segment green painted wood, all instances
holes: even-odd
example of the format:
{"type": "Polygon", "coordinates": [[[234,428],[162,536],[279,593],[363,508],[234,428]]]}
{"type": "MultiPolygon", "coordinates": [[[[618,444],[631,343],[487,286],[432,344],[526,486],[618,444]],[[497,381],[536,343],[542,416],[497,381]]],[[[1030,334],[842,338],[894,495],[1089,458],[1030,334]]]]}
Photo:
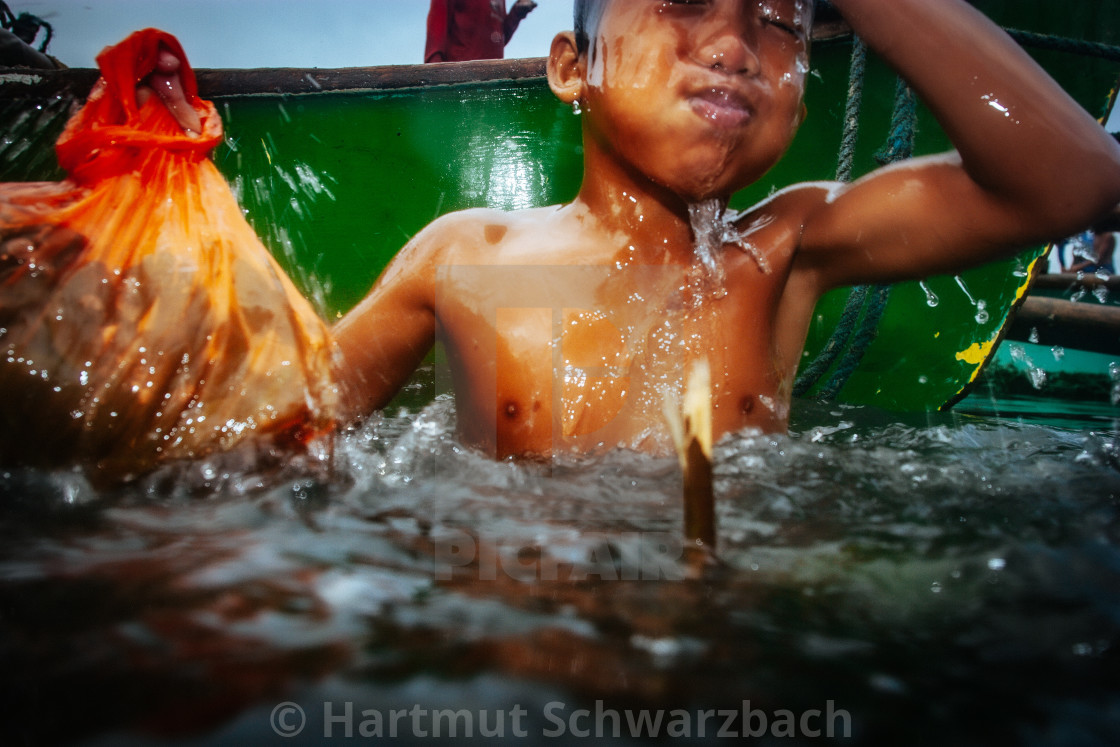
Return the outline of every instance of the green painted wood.
{"type": "MultiPolygon", "coordinates": [[[[430,220],[449,211],[478,206],[514,209],[567,201],[576,193],[581,176],[579,122],[571,110],[555,101],[541,77],[515,80],[389,88],[342,91],[276,95],[216,95],[226,125],[227,144],[215,150],[214,160],[231,182],[256,229],[327,318],[335,318],[359,300],[394,253],[430,220]]],[[[992,351],[1040,250],[1034,247],[1016,259],[949,277],[895,285],[874,341],[838,398],[901,411],[943,408],[962,395],[992,351]]],[[[742,208],[793,182],[834,178],[841,132],[851,44],[843,41],[816,44],[806,98],[809,116],[786,159],[757,184],[735,196],[731,205],[742,208]]],[[[18,86],[0,84],[0,181],[59,178],[49,147],[75,97],[64,94],[18,94],[18,86]]],[[[998,22],[1019,28],[1110,42],[1120,28],[1120,3],[1085,3],[1057,10],[1048,3],[977,2],[998,22]]],[[[1033,54],[1085,108],[1100,114],[1118,74],[1117,64],[1049,51],[1033,54]]],[[[886,138],[895,88],[894,74],[873,59],[868,74],[856,167],[857,176],[874,167],[873,155],[886,138]]],[[[812,361],[834,329],[848,292],[839,290],[822,299],[807,340],[804,362],[812,361]]],[[[921,109],[917,145],[919,154],[944,150],[949,144],[927,112],[921,109]]]]}

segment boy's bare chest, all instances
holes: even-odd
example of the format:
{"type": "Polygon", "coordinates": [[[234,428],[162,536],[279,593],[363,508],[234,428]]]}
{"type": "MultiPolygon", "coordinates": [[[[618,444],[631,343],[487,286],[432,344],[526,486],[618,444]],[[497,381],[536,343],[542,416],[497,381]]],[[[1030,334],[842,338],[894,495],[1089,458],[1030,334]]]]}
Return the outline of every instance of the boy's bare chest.
{"type": "Polygon", "coordinates": [[[713,397],[717,434],[755,424],[768,431],[785,426],[781,373],[773,357],[773,294],[767,284],[724,291],[690,281],[686,268],[675,266],[629,267],[464,267],[459,292],[449,293],[439,316],[456,389],[461,428],[471,440],[494,448],[499,455],[550,452],[560,449],[590,450],[600,445],[667,450],[669,441],[662,414],[663,403],[678,400],[686,371],[693,361],[706,358],[713,372],[713,397]]]}

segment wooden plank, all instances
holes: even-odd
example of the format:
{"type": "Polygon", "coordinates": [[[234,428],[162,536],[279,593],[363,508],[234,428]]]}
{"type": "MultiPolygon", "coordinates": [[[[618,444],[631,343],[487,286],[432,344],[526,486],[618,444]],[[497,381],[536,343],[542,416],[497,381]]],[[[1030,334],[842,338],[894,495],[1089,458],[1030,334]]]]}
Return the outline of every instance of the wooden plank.
{"type": "Polygon", "coordinates": [[[1098,288],[1105,288],[1111,293],[1120,291],[1120,275],[1111,275],[1107,277],[1099,277],[1095,274],[1061,273],[1048,273],[1037,276],[1032,285],[1032,289],[1071,292],[1081,289],[1092,291],[1098,288]]]}
{"type": "MultiPolygon", "coordinates": [[[[542,78],[546,75],[546,57],[443,63],[337,68],[313,68],[195,69],[200,95],[204,98],[253,95],[304,94],[337,91],[376,91],[542,78]]],[[[41,95],[50,96],[61,94],[84,98],[98,78],[98,70],[81,68],[58,70],[42,70],[0,67],[0,99],[41,95]]],[[[839,39],[851,33],[846,24],[838,20],[828,20],[814,24],[813,42],[839,39]]]]}
{"type": "Polygon", "coordinates": [[[1105,306],[1092,303],[1081,303],[1042,297],[1028,297],[1015,315],[1007,334],[1007,339],[1112,354],[1120,354],[1120,307],[1105,306]]]}

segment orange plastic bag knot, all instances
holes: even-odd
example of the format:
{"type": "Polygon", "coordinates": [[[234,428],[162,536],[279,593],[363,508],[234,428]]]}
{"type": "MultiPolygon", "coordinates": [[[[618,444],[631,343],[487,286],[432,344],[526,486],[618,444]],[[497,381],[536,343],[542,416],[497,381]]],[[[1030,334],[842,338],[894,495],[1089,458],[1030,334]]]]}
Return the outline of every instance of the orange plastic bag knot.
{"type": "Polygon", "coordinates": [[[221,121],[212,103],[199,98],[195,75],[177,39],[166,32],[149,28],[134,33],[118,44],[102,51],[97,58],[101,76],[82,111],[70,121],[55,146],[59,162],[74,181],[89,182],[136,169],[139,161],[154,148],[167,149],[197,160],[204,159],[223,138],[221,121]],[[142,106],[138,103],[137,88],[155,71],[161,49],[169,51],[180,60],[179,75],[187,102],[197,113],[203,125],[203,133],[192,136],[185,132],[157,96],[153,96],[142,106]]]}
{"type": "Polygon", "coordinates": [[[266,439],[280,449],[298,448],[313,434],[329,433],[337,420],[336,351],[329,329],[256,236],[225,180],[205,154],[222,139],[221,123],[213,105],[198,98],[194,75],[177,41],[166,33],[145,29],[99,56],[103,76],[84,108],[72,118],[56,148],[70,178],[58,183],[0,184],[0,353],[0,388],[6,400],[0,411],[0,461],[40,465],[82,463],[103,480],[122,480],[173,460],[190,459],[266,439]],[[177,56],[185,99],[201,117],[201,136],[189,137],[157,95],[138,105],[135,91],[155,67],[162,48],[177,56]]]}

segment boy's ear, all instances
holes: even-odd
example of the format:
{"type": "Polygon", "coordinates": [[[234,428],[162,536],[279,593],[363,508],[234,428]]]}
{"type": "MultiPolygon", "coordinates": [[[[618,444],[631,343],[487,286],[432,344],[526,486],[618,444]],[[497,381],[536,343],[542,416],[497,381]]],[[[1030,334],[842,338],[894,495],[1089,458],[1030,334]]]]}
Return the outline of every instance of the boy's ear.
{"type": "Polygon", "coordinates": [[[582,94],[583,78],[582,64],[574,32],[561,32],[553,38],[547,65],[547,74],[549,85],[554,94],[564,103],[571,104],[579,100],[582,94]]]}

